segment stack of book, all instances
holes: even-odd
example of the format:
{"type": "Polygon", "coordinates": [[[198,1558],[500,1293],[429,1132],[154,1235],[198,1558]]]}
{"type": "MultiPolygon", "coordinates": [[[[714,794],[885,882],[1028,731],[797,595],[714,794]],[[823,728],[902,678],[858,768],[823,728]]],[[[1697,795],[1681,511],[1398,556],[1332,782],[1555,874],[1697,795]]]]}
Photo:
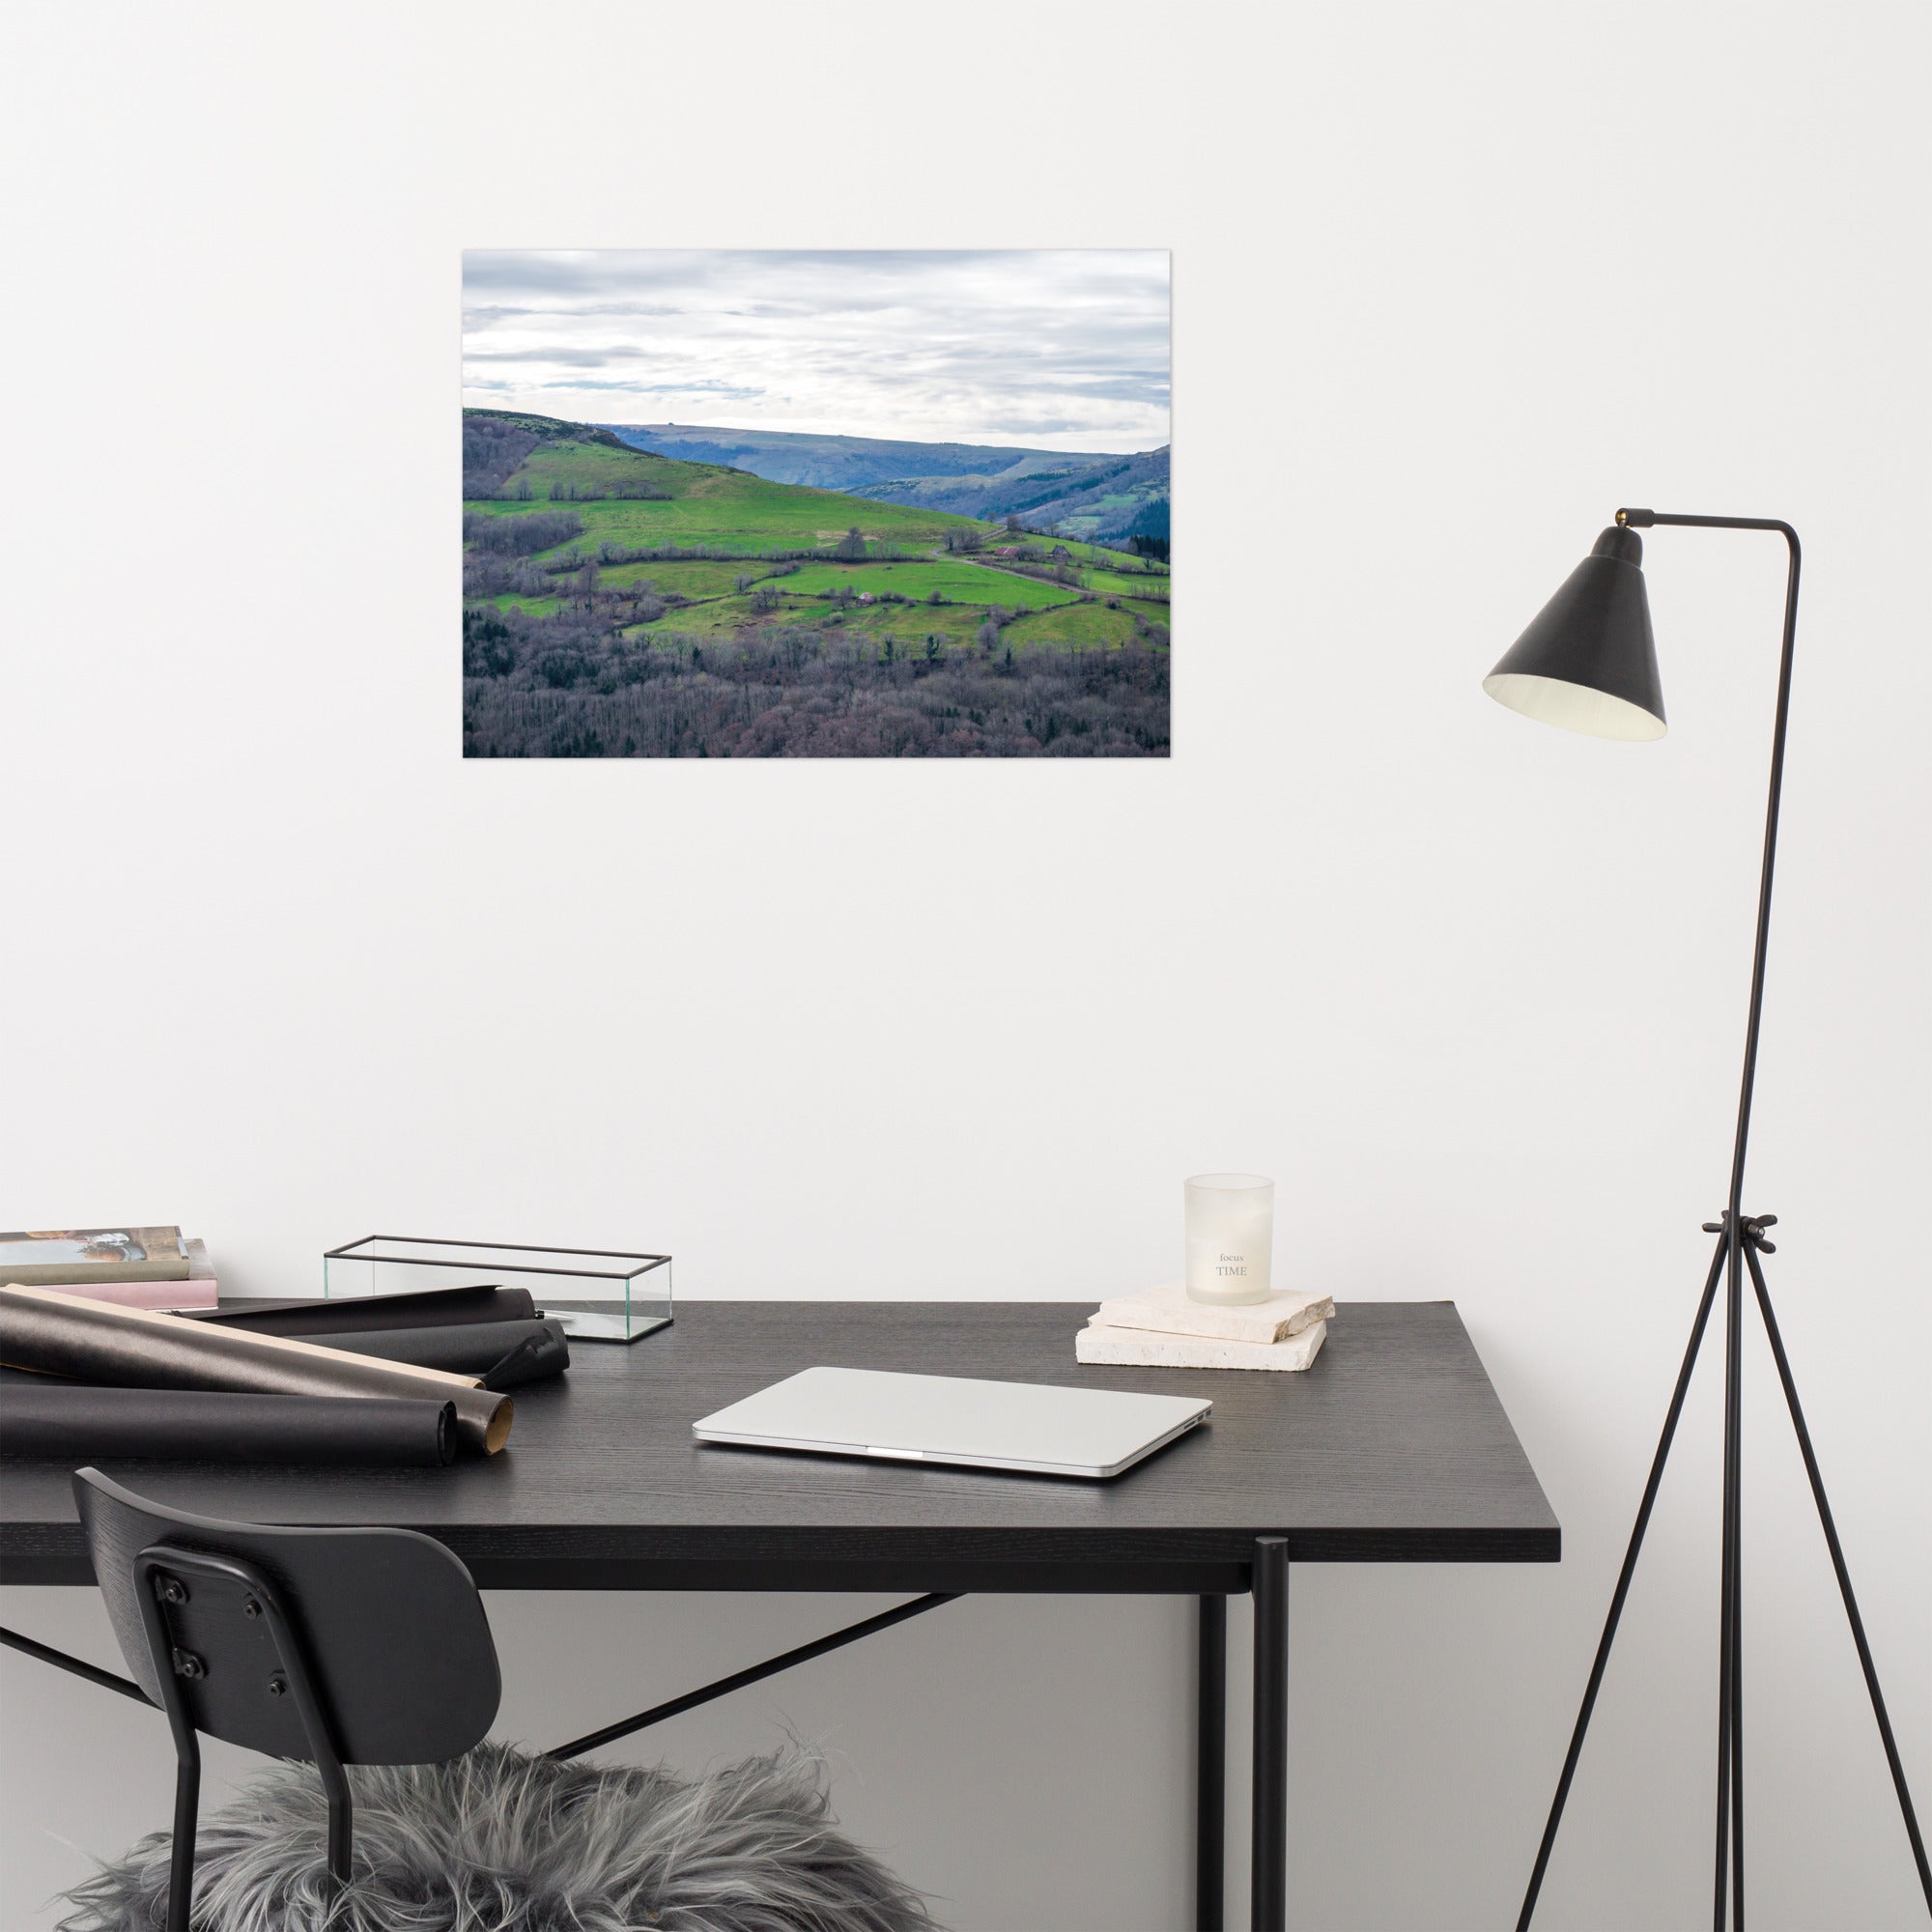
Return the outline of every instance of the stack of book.
{"type": "Polygon", "coordinates": [[[1257,1303],[1230,1306],[1190,1300],[1182,1283],[1175,1282],[1102,1304],[1076,1338],[1076,1360],[1087,1365],[1161,1366],[1195,1369],[1306,1370],[1323,1344],[1334,1306],[1331,1296],[1321,1293],[1281,1293],[1257,1303]]]}
{"type": "Polygon", "coordinates": [[[178,1226],[107,1228],[0,1233],[0,1283],[47,1288],[124,1307],[167,1311],[214,1308],[219,1290],[202,1239],[184,1237],[178,1226]]]}

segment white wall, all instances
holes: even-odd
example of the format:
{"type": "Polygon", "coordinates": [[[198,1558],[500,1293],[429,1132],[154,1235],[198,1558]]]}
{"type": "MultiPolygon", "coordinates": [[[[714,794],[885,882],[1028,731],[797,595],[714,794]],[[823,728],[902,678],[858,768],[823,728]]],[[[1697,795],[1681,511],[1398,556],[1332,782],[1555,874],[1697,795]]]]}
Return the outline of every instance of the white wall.
{"type": "MultiPolygon", "coordinates": [[[[1920,7],[689,8],[93,6],[13,17],[4,727],[0,1222],[156,1216],[204,1233],[233,1288],[306,1292],[325,1245],[382,1226],[674,1249],[688,1295],[1098,1298],[1171,1264],[1182,1174],[1231,1162],[1282,1177],[1286,1270],[1347,1296],[1456,1297],[1566,1528],[1560,1569],[1311,1569],[1294,1580],[1293,1918],[1301,1927],[1495,1925],[1513,1915],[1698,1288],[1728,1153],[1782,567],[1775,538],[1657,531],[1647,549],[1674,733],[1637,749],[1539,731],[1486,701],[1477,681],[1620,503],[1790,517],[1808,550],[1751,1205],[1784,1217],[1774,1285],[1907,1760],[1932,1808],[1923,1233],[1928,1041],[1926,14],[1920,7]],[[462,247],[661,244],[1172,244],[1181,567],[1174,760],[1160,764],[469,764],[457,754],[453,422],[462,247]]],[[[676,1725],[656,1745],[686,1765],[760,1747],[786,1721],[836,1751],[839,1809],[968,1931],[1178,1926],[1188,1890],[1187,1611],[1173,1602],[970,1602],[676,1725]]],[[[1765,1928],[1918,1923],[1903,1833],[1764,1350],[1753,1345],[1744,1502],[1752,1916],[1765,1928]]],[[[1716,1697],[1716,1374],[1698,1387],[1545,1896],[1549,1927],[1676,1924],[1707,1897],[1716,1697]]],[[[831,1626],[854,1602],[494,1598],[516,1732],[539,1742],[831,1626]]],[[[5,1923],[43,1926],[51,1890],[166,1813],[167,1747],[155,1722],[5,1655],[5,1923]]],[[[89,1596],[12,1589],[4,1621],[112,1655],[89,1596]]]]}

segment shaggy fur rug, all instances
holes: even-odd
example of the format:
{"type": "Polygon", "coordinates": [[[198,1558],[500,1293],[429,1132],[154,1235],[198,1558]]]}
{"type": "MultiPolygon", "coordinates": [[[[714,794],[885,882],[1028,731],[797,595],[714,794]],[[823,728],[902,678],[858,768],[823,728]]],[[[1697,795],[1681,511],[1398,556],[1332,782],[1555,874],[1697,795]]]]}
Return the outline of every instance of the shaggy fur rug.
{"type": "MultiPolygon", "coordinates": [[[[923,1902],[881,1863],[836,1829],[817,1758],[792,1747],[687,1783],[662,1769],[590,1769],[487,1745],[442,1766],[351,1769],[355,1823],[355,1882],[333,1899],[326,1869],[327,1804],[312,1767],[281,1764],[199,1828],[194,1932],[933,1932],[923,1902]]],[[[59,1932],[152,1932],[164,1924],[170,1836],[156,1833],[66,1896],[76,1909],[59,1932]]]]}

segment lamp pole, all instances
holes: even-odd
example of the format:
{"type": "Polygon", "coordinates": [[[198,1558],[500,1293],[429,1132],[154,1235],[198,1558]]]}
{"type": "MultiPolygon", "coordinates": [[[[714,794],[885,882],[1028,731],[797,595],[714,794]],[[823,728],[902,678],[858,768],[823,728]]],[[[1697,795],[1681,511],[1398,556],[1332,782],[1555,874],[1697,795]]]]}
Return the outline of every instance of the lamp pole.
{"type": "MultiPolygon", "coordinates": [[[[1705,1225],[1719,1239],[1520,1911],[1518,1932],[1527,1932],[1720,1278],[1725,1280],[1725,1387],[1720,1593],[1719,1731],[1713,1924],[1724,1932],[1727,1915],[1738,1932],[1745,1925],[1741,1570],[1742,1340],[1744,1277],[1749,1274],[1810,1482],[1929,1912],[1932,1908],[1932,1874],[1853,1590],[1758,1257],[1776,1250],[1764,1235],[1776,1216],[1744,1214],[1742,1201],[1760,1031],[1790,696],[1802,552],[1796,530],[1781,520],[1685,515],[1620,507],[1614,521],[1620,529],[1671,526],[1775,531],[1786,540],[1788,570],[1744,1064],[1726,1208],[1719,1221],[1705,1225]]],[[[1537,677],[1551,676],[1550,665],[1538,662],[1537,677]]],[[[1590,672],[1579,668],[1577,682],[1590,686],[1590,672]]],[[[1649,652],[1647,614],[1641,648],[1649,652]]]]}
{"type": "MultiPolygon", "coordinates": [[[[1796,635],[1796,617],[1802,556],[1798,535],[1791,526],[1779,520],[1694,516],[1660,513],[1645,509],[1619,508],[1614,521],[1620,526],[1635,528],[1664,526],[1776,531],[1784,537],[1788,553],[1786,589],[1745,1056],[1727,1208],[1734,1223],[1739,1219],[1758,1047],[1796,635]]],[[[1733,1242],[1733,1290],[1741,1275],[1740,1246],[1733,1242]]]]}

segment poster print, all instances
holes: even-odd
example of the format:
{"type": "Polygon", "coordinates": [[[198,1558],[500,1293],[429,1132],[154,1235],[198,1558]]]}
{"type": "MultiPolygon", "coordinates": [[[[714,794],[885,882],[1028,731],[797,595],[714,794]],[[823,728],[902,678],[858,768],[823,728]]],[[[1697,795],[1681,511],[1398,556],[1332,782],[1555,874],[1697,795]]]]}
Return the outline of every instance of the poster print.
{"type": "Polygon", "coordinates": [[[1168,755],[1171,626],[1169,255],[1164,251],[473,251],[465,256],[463,360],[463,724],[465,755],[482,757],[1155,757],[1168,755]]]}

